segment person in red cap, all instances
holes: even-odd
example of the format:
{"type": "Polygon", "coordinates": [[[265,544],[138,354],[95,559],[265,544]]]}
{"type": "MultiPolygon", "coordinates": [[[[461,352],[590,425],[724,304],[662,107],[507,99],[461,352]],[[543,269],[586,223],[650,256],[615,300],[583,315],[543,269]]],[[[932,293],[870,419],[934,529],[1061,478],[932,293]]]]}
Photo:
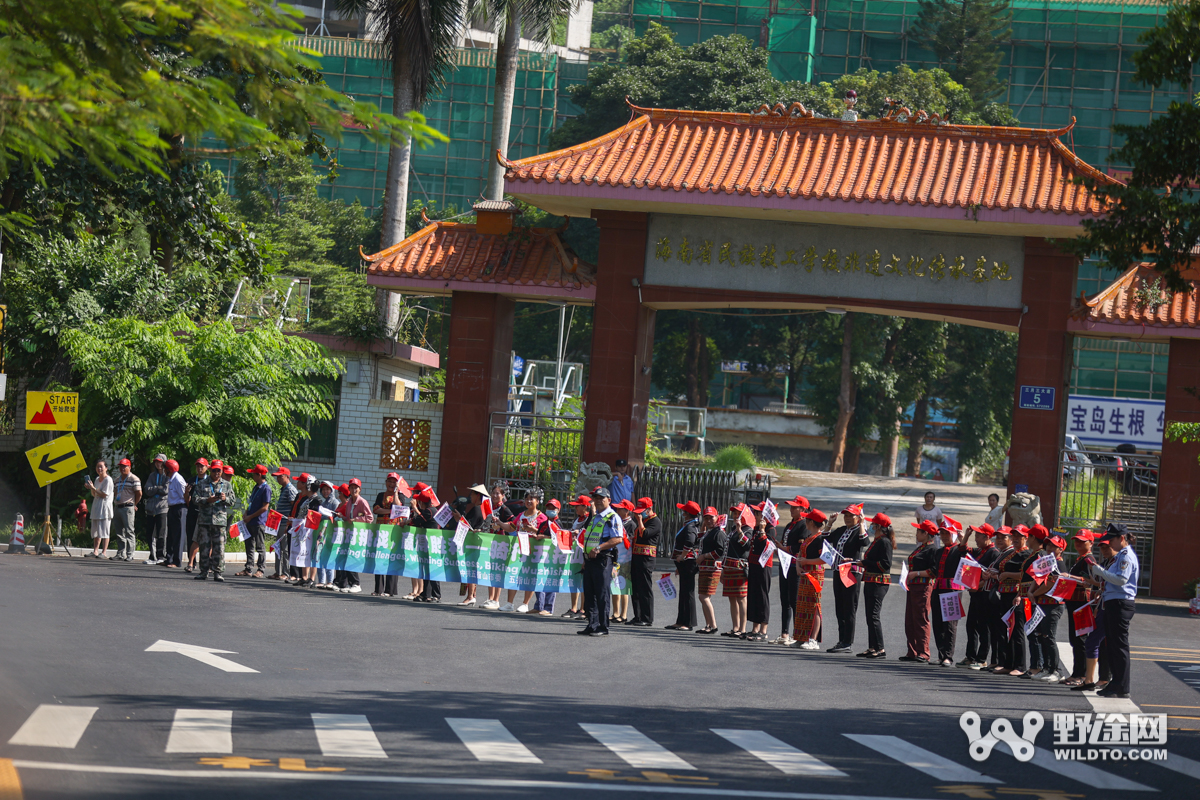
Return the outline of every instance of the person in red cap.
{"type": "Polygon", "coordinates": [[[234,498],[232,486],[223,476],[225,465],[219,460],[213,460],[208,465],[209,475],[198,485],[199,518],[196,531],[196,541],[199,553],[199,571],[194,580],[205,580],[211,572],[215,582],[225,582],[222,574],[224,567],[225,539],[228,526],[228,511],[234,498]]]}
{"type": "Polygon", "coordinates": [[[873,539],[862,555],[864,608],[868,637],[868,648],[857,656],[873,659],[886,658],[881,617],[882,604],[890,585],[890,573],[895,544],[895,537],[891,519],[880,511],[871,520],[870,530],[873,539]]]}
{"type": "Polygon", "coordinates": [[[636,522],[632,516],[635,506],[629,498],[611,503],[611,506],[621,520],[624,533],[623,541],[614,549],[616,555],[611,597],[612,603],[612,613],[609,619],[610,623],[623,624],[629,621],[629,610],[631,594],[632,566],[632,542],[636,532],[636,522]]]}
{"type": "Polygon", "coordinates": [[[1066,544],[1063,538],[1055,535],[1042,525],[1034,525],[1030,532],[1042,542],[1042,548],[1025,567],[1030,583],[1025,593],[1043,613],[1043,619],[1029,636],[1030,669],[1024,677],[1051,683],[1060,682],[1058,653],[1056,641],[1057,627],[1063,611],[1062,601],[1049,593],[1056,582],[1060,571],[1058,564],[1066,544]],[[1052,556],[1052,571],[1040,582],[1034,579],[1034,562],[1046,555],[1052,556]]]}
{"type": "Polygon", "coordinates": [[[930,615],[930,601],[933,589],[933,582],[937,567],[937,550],[931,545],[938,533],[937,524],[926,518],[918,523],[910,523],[915,529],[917,546],[906,558],[908,570],[905,622],[906,652],[899,660],[916,663],[929,663],[931,634],[930,615]]]}
{"type": "Polygon", "coordinates": [[[765,564],[761,562],[763,554],[770,546],[777,544],[775,527],[765,518],[765,502],[751,506],[755,513],[755,522],[750,549],[747,559],[748,571],[746,613],[746,620],[752,627],[745,637],[747,641],[764,642],[768,641],[768,632],[770,609],[771,573],[773,569],[774,553],[768,556],[765,564]]]}
{"type": "MultiPolygon", "coordinates": [[[[986,582],[981,578],[978,589],[969,590],[970,603],[966,617],[967,642],[965,658],[957,666],[980,671],[987,665],[991,642],[991,620],[994,613],[994,604],[1000,600],[995,590],[986,588],[986,582]]],[[[995,531],[991,524],[985,523],[979,526],[967,526],[974,535],[975,548],[969,551],[970,556],[985,570],[994,565],[1000,556],[993,542],[995,531]]]]}
{"type": "Polygon", "coordinates": [[[632,541],[632,555],[630,568],[631,580],[631,599],[632,615],[626,624],[641,627],[651,627],[654,619],[654,594],[653,563],[662,540],[662,520],[655,514],[653,500],[648,497],[639,498],[633,509],[635,531],[632,541]]]}
{"type": "Polygon", "coordinates": [[[672,559],[676,565],[676,573],[679,579],[677,617],[675,623],[665,626],[665,629],[687,631],[695,630],[697,624],[696,603],[696,585],[698,572],[697,559],[697,546],[701,534],[702,518],[701,507],[694,501],[688,501],[682,504],[676,504],[678,509],[682,511],[686,521],[673,538],[672,551],[672,559]]]}
{"type": "Polygon", "coordinates": [[[1092,551],[1095,534],[1088,530],[1080,530],[1070,537],[1077,557],[1068,574],[1079,581],[1073,588],[1073,594],[1066,599],[1064,617],[1067,621],[1068,638],[1072,649],[1072,668],[1071,675],[1063,681],[1064,685],[1075,687],[1084,683],[1087,672],[1086,635],[1080,636],[1076,633],[1072,615],[1081,607],[1095,598],[1090,586],[1091,566],[1097,563],[1092,551]]]}
{"type": "MultiPolygon", "coordinates": [[[[571,529],[574,540],[581,546],[583,531],[594,511],[591,497],[587,495],[579,495],[575,500],[568,503],[575,516],[571,529]]],[[[574,620],[587,619],[582,609],[583,597],[582,592],[570,592],[571,603],[570,608],[560,616],[565,619],[574,620]]]]}
{"type": "Polygon", "coordinates": [[[166,568],[180,568],[186,545],[185,533],[187,510],[186,499],[187,481],[180,473],[179,463],[173,459],[167,459],[165,466],[167,478],[167,492],[166,496],[168,511],[166,543],[164,557],[160,563],[166,568]]]}
{"type": "Polygon", "coordinates": [[[266,478],[270,471],[263,465],[257,464],[246,471],[255,485],[247,504],[247,508],[241,518],[251,536],[246,541],[244,569],[234,576],[250,576],[263,578],[266,558],[265,531],[266,518],[271,506],[271,490],[266,478]]]}
{"type": "Polygon", "coordinates": [[[724,546],[721,563],[721,574],[722,596],[728,599],[732,623],[731,630],[720,635],[737,638],[746,638],[748,587],[748,561],[755,530],[754,526],[745,524],[741,514],[746,504],[738,504],[730,509],[729,519],[724,536],[724,546]]]}
{"type": "Polygon", "coordinates": [[[1011,542],[1011,527],[1002,526],[996,529],[992,539],[994,551],[991,564],[984,567],[983,576],[980,583],[981,590],[988,592],[988,607],[987,620],[990,642],[990,659],[987,664],[981,665],[980,669],[996,674],[1007,671],[1009,637],[1006,623],[1001,619],[1011,605],[1005,607],[1003,598],[999,591],[1000,584],[999,573],[1001,565],[1007,563],[1015,551],[1011,542]]]}
{"type": "Polygon", "coordinates": [[[715,613],[711,600],[720,585],[726,531],[719,525],[715,509],[711,513],[706,509],[701,522],[700,538],[697,545],[698,585],[697,590],[700,606],[705,622],[705,627],[698,630],[697,633],[710,634],[718,632],[715,613]]]}
{"type": "MultiPolygon", "coordinates": [[[[400,492],[398,488],[401,477],[398,472],[390,472],[385,479],[385,487],[383,491],[378,493],[372,508],[376,522],[390,523],[393,506],[406,506],[410,504],[410,497],[400,492]]],[[[374,589],[372,596],[386,597],[398,597],[399,575],[382,575],[376,574],[374,578],[374,589]]],[[[440,589],[437,597],[440,601],[440,589]]]]}
{"type": "Polygon", "coordinates": [[[136,507],[143,497],[141,480],[131,470],[131,462],[127,457],[118,461],[118,473],[114,478],[114,534],[117,540],[117,551],[113,560],[132,562],[136,546],[135,521],[136,507]]]}
{"type": "MultiPolygon", "coordinates": [[[[782,558],[780,562],[779,591],[781,610],[781,635],[771,643],[789,646],[795,641],[789,632],[794,615],[798,585],[801,578],[799,570],[790,567],[784,574],[782,558]]],[[[780,549],[795,557],[808,529],[803,515],[811,508],[809,502],[805,497],[797,495],[791,500],[784,501],[791,518],[778,537],[780,549]]]]}
{"type": "Polygon", "coordinates": [[[1021,583],[1024,563],[1029,553],[1025,546],[1028,530],[1024,525],[1017,525],[1010,530],[1009,535],[1012,545],[1012,550],[998,559],[995,567],[1000,599],[995,614],[999,625],[1004,626],[1005,645],[1003,663],[992,671],[997,674],[1005,674],[1017,677],[1024,674],[1027,667],[1027,644],[1023,626],[1018,624],[1009,637],[1006,623],[1000,618],[1017,603],[1022,589],[1021,583]]]}
{"type": "Polygon", "coordinates": [[[819,650],[823,632],[823,622],[821,604],[825,563],[820,557],[826,537],[824,527],[829,520],[826,514],[815,508],[805,512],[806,536],[799,546],[793,568],[800,572],[801,578],[798,587],[794,616],[795,646],[807,650],[819,650]]]}
{"type": "Polygon", "coordinates": [[[279,526],[279,532],[274,543],[274,569],[270,579],[282,580],[291,573],[290,562],[290,536],[288,532],[294,504],[299,492],[297,486],[293,483],[290,469],[282,466],[270,474],[279,488],[276,493],[275,511],[285,519],[279,526]]]}
{"type": "Polygon", "coordinates": [[[961,595],[953,581],[959,564],[968,549],[961,540],[962,526],[950,517],[944,516],[944,521],[938,531],[942,545],[939,551],[937,567],[932,577],[936,578],[931,603],[932,626],[937,653],[937,663],[944,667],[952,667],[957,635],[958,619],[945,619],[943,612],[942,598],[951,594],[961,609],[961,595]]]}
{"type": "Polygon", "coordinates": [[[152,469],[143,483],[143,504],[147,525],[147,540],[149,547],[148,557],[143,563],[150,565],[156,565],[161,561],[165,563],[166,559],[168,516],[167,487],[169,476],[166,469],[167,455],[159,452],[152,462],[152,469]]]}
{"type": "MultiPolygon", "coordinates": [[[[837,563],[856,562],[870,540],[863,527],[864,510],[861,503],[848,505],[842,512],[843,525],[832,531],[827,538],[840,559],[837,563]]],[[[841,580],[833,580],[833,584],[836,616],[839,634],[838,641],[828,652],[837,653],[850,651],[854,641],[860,590],[860,584],[856,581],[846,587],[841,580]]]]}
{"type": "Polygon", "coordinates": [[[196,568],[199,548],[196,538],[196,531],[199,518],[200,507],[198,501],[198,487],[207,477],[209,463],[205,457],[198,457],[194,463],[194,474],[189,481],[185,497],[187,505],[187,510],[185,523],[188,553],[188,562],[184,571],[190,573],[196,568]]]}
{"type": "MultiPolygon", "coordinates": [[[[492,515],[485,521],[492,533],[499,534],[506,533],[505,526],[511,524],[518,514],[523,512],[524,508],[523,502],[518,503],[519,507],[515,508],[509,504],[508,495],[510,487],[507,481],[498,480],[493,483],[490,491],[493,510],[492,515]]],[[[501,610],[500,598],[501,594],[501,587],[488,587],[488,598],[480,607],[487,610],[501,610]]],[[[582,619],[584,613],[580,610],[568,618],[582,619]]],[[[576,608],[575,597],[576,593],[572,593],[573,604],[571,608],[576,608]]],[[[591,502],[589,497],[587,505],[590,510],[591,502]]],[[[416,486],[423,486],[420,482],[416,486]]]]}
{"type": "MultiPolygon", "coordinates": [[[[374,518],[369,501],[361,495],[362,481],[357,478],[351,478],[345,485],[347,489],[344,518],[353,522],[370,523],[374,518]]],[[[359,573],[347,570],[336,570],[334,583],[336,592],[357,594],[361,592],[359,573]]]]}

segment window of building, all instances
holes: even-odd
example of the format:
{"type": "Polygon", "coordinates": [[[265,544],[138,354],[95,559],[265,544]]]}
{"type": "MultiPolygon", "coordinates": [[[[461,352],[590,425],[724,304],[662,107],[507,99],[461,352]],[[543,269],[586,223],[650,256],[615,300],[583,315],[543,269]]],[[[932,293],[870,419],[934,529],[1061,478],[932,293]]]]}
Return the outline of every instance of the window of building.
{"type": "Polygon", "coordinates": [[[1124,342],[1108,339],[1077,336],[1074,340],[1071,374],[1071,394],[1160,400],[1165,398],[1170,345],[1163,343],[1141,342],[1124,342]]]}
{"type": "Polygon", "coordinates": [[[305,425],[310,437],[298,443],[296,460],[313,463],[335,463],[338,426],[340,411],[341,377],[334,379],[323,379],[319,382],[329,391],[328,399],[333,403],[333,415],[331,419],[325,420],[308,419],[305,425]]]}
{"type": "Polygon", "coordinates": [[[425,420],[398,418],[384,418],[383,424],[380,468],[395,470],[428,471],[431,430],[431,421],[425,420]]]}

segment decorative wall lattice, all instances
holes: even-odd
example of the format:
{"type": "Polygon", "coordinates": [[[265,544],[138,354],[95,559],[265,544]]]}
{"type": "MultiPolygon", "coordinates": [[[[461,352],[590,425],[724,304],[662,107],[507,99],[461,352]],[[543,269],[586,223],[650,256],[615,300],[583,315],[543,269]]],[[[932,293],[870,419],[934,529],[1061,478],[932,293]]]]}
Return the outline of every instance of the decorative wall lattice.
{"type": "Polygon", "coordinates": [[[380,463],[380,468],[402,470],[427,471],[429,464],[431,429],[431,421],[401,418],[384,418],[380,463]]]}

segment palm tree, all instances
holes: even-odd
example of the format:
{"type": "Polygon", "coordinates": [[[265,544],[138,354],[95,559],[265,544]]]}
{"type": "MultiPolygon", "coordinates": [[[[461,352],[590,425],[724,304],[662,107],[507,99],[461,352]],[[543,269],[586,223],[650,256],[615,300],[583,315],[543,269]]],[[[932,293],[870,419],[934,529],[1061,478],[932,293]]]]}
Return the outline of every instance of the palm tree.
{"type": "Polygon", "coordinates": [[[482,11],[496,21],[496,73],[493,106],[492,137],[488,160],[488,178],[484,196],[491,200],[502,200],[504,192],[504,170],[494,157],[497,151],[507,156],[514,99],[521,33],[523,28],[527,38],[549,41],[554,23],[570,13],[578,4],[578,0],[471,0],[471,10],[482,11]]]}
{"type": "MultiPolygon", "coordinates": [[[[430,94],[439,88],[445,71],[451,64],[457,37],[463,26],[463,0],[337,0],[336,7],[342,13],[362,17],[369,28],[382,42],[392,66],[393,96],[392,114],[398,118],[420,109],[430,94]]],[[[390,147],[380,245],[385,248],[402,241],[405,235],[411,148],[410,140],[405,140],[403,144],[390,147]]]]}

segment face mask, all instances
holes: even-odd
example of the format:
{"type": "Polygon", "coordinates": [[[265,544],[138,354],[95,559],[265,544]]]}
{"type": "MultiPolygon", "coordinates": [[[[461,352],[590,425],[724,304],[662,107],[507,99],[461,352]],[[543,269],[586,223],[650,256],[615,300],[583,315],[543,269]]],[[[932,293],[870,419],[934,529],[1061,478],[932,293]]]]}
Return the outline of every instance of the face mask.
{"type": "Polygon", "coordinates": [[[551,508],[546,511],[546,516],[550,519],[557,519],[559,514],[558,510],[551,508]]]}

